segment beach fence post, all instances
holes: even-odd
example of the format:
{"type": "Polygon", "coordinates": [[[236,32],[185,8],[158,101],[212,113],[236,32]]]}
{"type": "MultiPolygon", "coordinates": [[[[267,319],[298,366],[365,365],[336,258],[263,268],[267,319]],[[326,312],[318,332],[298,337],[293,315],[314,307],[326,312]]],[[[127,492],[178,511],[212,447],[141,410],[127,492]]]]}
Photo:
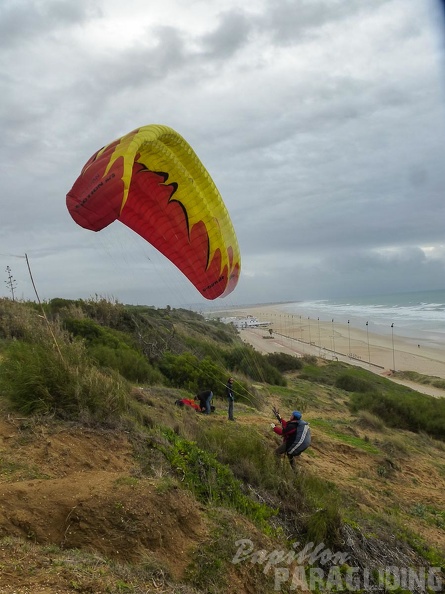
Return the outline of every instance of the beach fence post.
{"type": "Polygon", "coordinates": [[[348,353],[348,357],[351,358],[351,350],[350,333],[350,320],[348,319],[348,353]]]}
{"type": "Polygon", "coordinates": [[[321,346],[320,329],[320,321],[319,317],[317,318],[318,324],[318,333],[319,351],[319,356],[321,356],[321,346]]]}
{"type": "Polygon", "coordinates": [[[392,339],[392,343],[393,361],[393,372],[397,371],[396,370],[395,363],[395,358],[394,339],[394,323],[391,324],[392,339]]]}
{"type": "Polygon", "coordinates": [[[334,319],[332,319],[332,333],[333,351],[334,355],[336,351],[335,348],[335,340],[334,323],[334,319]]]}
{"type": "Polygon", "coordinates": [[[303,353],[305,353],[305,350],[303,338],[303,331],[304,329],[302,323],[302,319],[301,315],[299,316],[300,320],[300,341],[302,344],[303,349],[303,353]]]}
{"type": "Polygon", "coordinates": [[[368,320],[366,323],[367,338],[368,352],[368,363],[370,367],[370,354],[369,339],[368,324],[368,320]]]}

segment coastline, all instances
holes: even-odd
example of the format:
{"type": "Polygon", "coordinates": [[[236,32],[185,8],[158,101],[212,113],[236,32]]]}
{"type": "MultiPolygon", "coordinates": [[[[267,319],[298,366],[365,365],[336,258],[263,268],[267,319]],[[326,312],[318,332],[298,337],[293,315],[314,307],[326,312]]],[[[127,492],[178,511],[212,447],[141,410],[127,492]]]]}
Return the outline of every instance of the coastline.
{"type": "MultiPolygon", "coordinates": [[[[220,316],[237,316],[242,317],[253,316],[261,322],[270,322],[270,327],[254,327],[240,329],[240,338],[264,354],[272,352],[284,352],[298,356],[313,355],[330,360],[337,360],[368,369],[373,372],[390,378],[392,371],[413,371],[421,374],[445,379],[445,349],[433,344],[421,344],[420,340],[398,336],[395,332],[387,336],[370,332],[349,325],[316,320],[303,316],[290,314],[281,307],[284,304],[268,304],[236,308],[219,312],[220,316]]],[[[421,391],[419,384],[413,384],[418,391],[437,396],[445,396],[445,391],[429,386],[423,386],[421,391]]],[[[400,383],[411,384],[394,379],[400,383]]]]}

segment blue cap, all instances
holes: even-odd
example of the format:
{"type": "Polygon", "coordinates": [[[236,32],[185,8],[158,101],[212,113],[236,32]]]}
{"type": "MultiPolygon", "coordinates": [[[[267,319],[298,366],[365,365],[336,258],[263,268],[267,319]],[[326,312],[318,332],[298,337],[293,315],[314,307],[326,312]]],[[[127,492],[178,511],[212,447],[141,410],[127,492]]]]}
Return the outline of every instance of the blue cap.
{"type": "Polygon", "coordinates": [[[292,415],[295,419],[300,420],[302,417],[302,413],[298,411],[293,411],[292,415]]]}

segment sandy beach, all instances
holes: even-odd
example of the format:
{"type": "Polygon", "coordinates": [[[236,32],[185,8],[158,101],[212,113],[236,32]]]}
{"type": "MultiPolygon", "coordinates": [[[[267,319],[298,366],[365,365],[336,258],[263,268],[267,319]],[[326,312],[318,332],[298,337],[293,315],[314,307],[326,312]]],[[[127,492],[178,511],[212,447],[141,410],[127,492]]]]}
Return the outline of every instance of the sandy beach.
{"type": "MultiPolygon", "coordinates": [[[[438,346],[424,345],[415,340],[397,336],[396,333],[386,336],[339,324],[319,321],[303,316],[290,314],[280,309],[280,304],[246,307],[218,313],[222,316],[235,316],[240,317],[253,316],[262,322],[270,322],[270,326],[254,328],[244,328],[240,330],[240,337],[262,353],[283,352],[298,355],[309,354],[331,360],[343,361],[368,369],[373,372],[390,377],[392,371],[412,371],[445,379],[445,349],[438,346]]],[[[439,390],[432,387],[423,387],[422,392],[439,396],[445,395],[445,391],[439,390]]],[[[404,381],[405,386],[410,383],[404,381]]]]}

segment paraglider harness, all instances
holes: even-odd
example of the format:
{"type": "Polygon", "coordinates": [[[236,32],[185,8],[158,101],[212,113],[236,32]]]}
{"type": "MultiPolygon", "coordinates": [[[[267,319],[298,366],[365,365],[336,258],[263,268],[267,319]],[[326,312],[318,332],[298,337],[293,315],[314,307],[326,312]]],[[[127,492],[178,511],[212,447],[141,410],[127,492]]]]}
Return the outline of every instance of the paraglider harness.
{"type": "Polygon", "coordinates": [[[286,422],[283,427],[283,420],[280,415],[278,410],[274,405],[272,411],[277,420],[283,428],[282,435],[286,443],[286,454],[290,460],[295,456],[299,456],[310,445],[311,439],[309,427],[309,424],[300,420],[290,421],[286,422]],[[298,431],[303,424],[302,430],[298,431]]]}

